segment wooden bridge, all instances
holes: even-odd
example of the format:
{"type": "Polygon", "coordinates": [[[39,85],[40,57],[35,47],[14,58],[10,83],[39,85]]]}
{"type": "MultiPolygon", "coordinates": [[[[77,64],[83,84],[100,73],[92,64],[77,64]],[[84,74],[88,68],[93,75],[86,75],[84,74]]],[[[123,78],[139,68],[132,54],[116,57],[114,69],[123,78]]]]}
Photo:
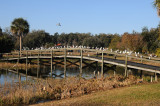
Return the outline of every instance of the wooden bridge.
{"type": "MultiPolygon", "coordinates": [[[[85,49],[79,48],[60,48],[62,49],[43,50],[34,50],[22,51],[22,53],[16,52],[1,54],[1,61],[11,61],[15,60],[18,62],[21,60],[26,60],[26,67],[28,64],[28,60],[31,59],[37,59],[37,64],[39,64],[39,60],[42,59],[50,59],[51,67],[51,74],[52,72],[53,66],[53,62],[55,58],[63,58],[64,72],[64,77],[66,76],[66,72],[67,62],[68,62],[71,64],[75,64],[79,62],[80,72],[82,75],[83,65],[84,64],[90,65],[86,63],[82,60],[87,60],[101,63],[101,77],[103,77],[104,65],[105,64],[111,64],[116,66],[120,66],[124,67],[125,72],[125,76],[128,76],[128,69],[136,69],[138,70],[151,72],[155,74],[155,80],[157,80],[157,74],[160,74],[160,66],[159,68],[160,62],[160,58],[156,58],[145,56],[140,55],[138,56],[124,54],[120,54],[106,50],[85,49]],[[73,62],[72,62],[66,59],[79,59],[79,61],[73,62]]],[[[27,69],[26,72],[27,74],[27,69]]]]}

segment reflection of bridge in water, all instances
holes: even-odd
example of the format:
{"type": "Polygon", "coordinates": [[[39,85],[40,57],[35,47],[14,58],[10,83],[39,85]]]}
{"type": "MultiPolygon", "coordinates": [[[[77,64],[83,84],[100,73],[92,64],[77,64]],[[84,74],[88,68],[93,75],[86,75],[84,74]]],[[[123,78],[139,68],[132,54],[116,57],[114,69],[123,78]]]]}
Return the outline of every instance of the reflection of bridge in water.
{"type": "MultiPolygon", "coordinates": [[[[1,60],[4,61],[17,61],[18,64],[21,60],[25,60],[26,62],[26,68],[27,66],[28,68],[28,63],[33,59],[37,59],[37,63],[39,66],[40,62],[40,59],[50,59],[51,71],[52,74],[53,67],[56,63],[59,64],[64,65],[64,77],[66,77],[66,67],[73,65],[79,66],[80,70],[80,75],[82,74],[83,70],[84,67],[89,66],[94,67],[96,70],[98,63],[101,63],[101,77],[103,77],[104,67],[106,67],[106,64],[110,64],[113,66],[119,66],[124,67],[125,72],[124,74],[127,78],[128,74],[128,69],[142,70],[141,71],[141,77],[143,73],[143,71],[151,72],[154,73],[155,79],[156,81],[157,79],[157,74],[160,74],[160,66],[159,68],[160,63],[160,59],[156,58],[150,58],[143,56],[143,59],[141,55],[141,57],[130,56],[126,54],[120,54],[108,51],[102,50],[89,49],[75,48],[61,48],[63,49],[44,50],[33,50],[23,51],[20,57],[20,53],[18,52],[12,53],[8,53],[2,54],[1,60]],[[69,59],[77,59],[76,61],[72,61],[69,59]],[[56,61],[56,59],[59,59],[59,61],[56,61]],[[92,64],[96,64],[96,66],[95,66],[92,64]]],[[[27,73],[27,68],[26,69],[26,75],[27,73]]],[[[50,75],[53,76],[53,74],[50,75]]]]}

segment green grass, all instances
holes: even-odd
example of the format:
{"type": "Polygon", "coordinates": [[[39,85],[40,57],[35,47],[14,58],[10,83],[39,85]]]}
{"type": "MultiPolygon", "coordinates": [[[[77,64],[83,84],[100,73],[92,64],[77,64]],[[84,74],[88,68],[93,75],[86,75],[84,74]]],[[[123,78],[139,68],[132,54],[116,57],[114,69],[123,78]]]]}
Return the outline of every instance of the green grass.
{"type": "Polygon", "coordinates": [[[107,105],[124,106],[128,106],[132,105],[141,106],[156,106],[160,105],[160,83],[156,83],[152,84],[136,85],[134,85],[130,87],[126,87],[113,89],[111,90],[101,91],[94,93],[86,95],[79,97],[78,97],[67,99],[57,101],[53,101],[39,104],[36,105],[45,105],[43,106],[52,105],[80,105],[78,106],[83,105],[107,105]]]}

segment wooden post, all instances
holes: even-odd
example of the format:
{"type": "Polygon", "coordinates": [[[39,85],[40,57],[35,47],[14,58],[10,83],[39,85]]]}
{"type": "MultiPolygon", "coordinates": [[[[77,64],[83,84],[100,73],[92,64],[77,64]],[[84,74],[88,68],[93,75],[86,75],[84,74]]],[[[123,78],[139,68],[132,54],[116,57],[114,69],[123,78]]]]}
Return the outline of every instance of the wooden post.
{"type": "Polygon", "coordinates": [[[94,75],[94,79],[95,77],[95,71],[93,73],[94,75]]]}
{"type": "MultiPolygon", "coordinates": [[[[18,56],[16,68],[17,72],[19,71],[18,68],[19,62],[19,58],[18,56]]],[[[19,57],[19,53],[18,51],[18,55],[19,57]]]]}
{"type": "Polygon", "coordinates": [[[143,63],[143,56],[141,56],[141,63],[143,63]]]}
{"type": "Polygon", "coordinates": [[[116,75],[116,65],[112,66],[114,67],[114,78],[116,75]]]}
{"type": "Polygon", "coordinates": [[[28,68],[28,51],[26,51],[26,82],[27,80],[28,68]]]}
{"type": "Polygon", "coordinates": [[[104,66],[104,61],[103,50],[102,51],[102,58],[101,71],[101,79],[103,76],[103,72],[104,68],[103,70],[104,66]]]}
{"type": "Polygon", "coordinates": [[[52,75],[53,65],[53,49],[51,52],[51,77],[52,79],[52,75]]]}
{"type": "Polygon", "coordinates": [[[116,71],[114,69],[114,78],[116,75],[116,71]]]}
{"type": "Polygon", "coordinates": [[[39,72],[40,66],[39,68],[40,62],[39,58],[40,54],[40,51],[38,51],[37,64],[38,65],[37,70],[37,79],[38,77],[39,72]]]}
{"type": "Polygon", "coordinates": [[[40,50],[40,56],[42,56],[42,52],[40,50]]]}
{"type": "Polygon", "coordinates": [[[21,77],[20,73],[18,73],[19,75],[19,83],[21,83],[21,77]]]}
{"type": "Polygon", "coordinates": [[[17,62],[19,65],[20,57],[20,52],[18,52],[18,58],[17,62]]]}
{"type": "Polygon", "coordinates": [[[80,77],[82,77],[82,71],[83,65],[82,67],[83,61],[83,50],[81,48],[80,52],[81,56],[80,65],[80,77]]]}
{"type": "Polygon", "coordinates": [[[125,77],[128,77],[127,66],[128,56],[126,54],[125,61],[125,77]]]}
{"type": "Polygon", "coordinates": [[[153,82],[153,78],[151,74],[151,78],[150,82],[153,82]]]}
{"type": "Polygon", "coordinates": [[[99,78],[99,71],[98,70],[97,75],[98,73],[97,78],[99,78]]]}
{"type": "Polygon", "coordinates": [[[98,70],[98,60],[96,63],[96,73],[98,70]]]}
{"type": "Polygon", "coordinates": [[[143,81],[143,70],[140,70],[140,77],[143,81]]]}
{"type": "Polygon", "coordinates": [[[66,47],[64,50],[64,78],[66,78],[66,47]]]}
{"type": "Polygon", "coordinates": [[[20,52],[18,52],[18,56],[17,65],[17,71],[19,79],[19,84],[21,81],[21,77],[19,71],[19,66],[20,56],[20,52]]]}
{"type": "Polygon", "coordinates": [[[157,78],[157,73],[155,71],[155,81],[157,82],[158,81],[157,78]]]}
{"type": "Polygon", "coordinates": [[[9,58],[8,52],[7,55],[7,62],[9,58]]]}
{"type": "Polygon", "coordinates": [[[56,70],[56,66],[54,64],[54,70],[56,70]]]}

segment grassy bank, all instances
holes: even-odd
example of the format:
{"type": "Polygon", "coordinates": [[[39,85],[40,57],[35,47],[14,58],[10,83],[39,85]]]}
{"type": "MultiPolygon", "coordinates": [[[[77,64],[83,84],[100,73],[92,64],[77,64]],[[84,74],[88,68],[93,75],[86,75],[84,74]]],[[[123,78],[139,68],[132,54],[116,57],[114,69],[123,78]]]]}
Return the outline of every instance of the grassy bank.
{"type": "MultiPolygon", "coordinates": [[[[0,62],[0,69],[15,69],[16,71],[16,67],[17,68],[25,70],[26,68],[26,64],[24,63],[18,63],[20,64],[14,63],[4,62],[0,62]]],[[[38,65],[34,64],[28,64],[28,68],[37,68],[38,65]]]]}
{"type": "Polygon", "coordinates": [[[85,94],[89,94],[97,91],[106,90],[127,86],[129,86],[133,84],[136,84],[140,82],[140,80],[132,76],[131,76],[128,78],[126,78],[122,76],[118,76],[114,77],[110,77],[102,79],[91,79],[87,80],[82,78],[80,79],[76,77],[73,77],[65,79],[56,79],[38,80],[34,81],[25,83],[26,82],[11,84],[13,85],[9,84],[1,85],[0,88],[0,104],[3,105],[23,104],[27,104],[36,103],[42,100],[58,100],[75,97],[80,96],[85,94]]]}
{"type": "Polygon", "coordinates": [[[133,85],[129,87],[125,87],[113,89],[112,90],[100,91],[91,94],[80,96],[81,97],[76,97],[68,99],[61,100],[48,102],[37,104],[33,105],[36,106],[68,106],[66,105],[75,106],[83,106],[81,105],[90,106],[95,106],[99,105],[106,106],[127,106],[159,106],[160,104],[160,83],[151,83],[151,84],[133,85]]]}

